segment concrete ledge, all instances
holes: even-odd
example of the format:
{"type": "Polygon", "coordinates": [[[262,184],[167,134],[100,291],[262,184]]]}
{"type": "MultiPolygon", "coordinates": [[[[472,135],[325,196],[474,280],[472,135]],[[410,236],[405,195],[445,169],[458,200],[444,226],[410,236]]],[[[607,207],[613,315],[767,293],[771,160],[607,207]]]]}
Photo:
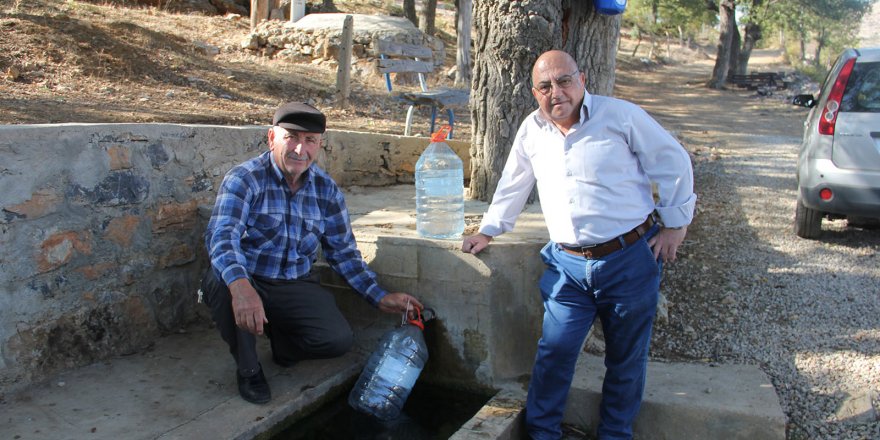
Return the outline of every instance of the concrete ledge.
{"type": "MultiPolygon", "coordinates": [[[[636,438],[658,440],[719,439],[779,440],[785,438],[785,418],[773,386],[766,375],[754,365],[725,365],[711,366],[694,364],[649,362],[644,402],[634,428],[636,438]]],[[[583,354],[579,359],[564,418],[566,423],[593,429],[598,423],[598,410],[605,368],[601,357],[583,354]]]]}
{"type": "Polygon", "coordinates": [[[108,439],[250,439],[270,430],[292,415],[305,412],[347,391],[361,370],[378,333],[360,331],[356,348],[340,358],[302,362],[290,368],[281,368],[271,363],[267,338],[259,338],[261,361],[272,391],[272,401],[265,405],[252,405],[238,396],[233,359],[215,329],[206,329],[159,338],[151,349],[130,356],[120,357],[65,372],[42,384],[32,386],[1,401],[0,439],[108,439]]]}
{"type": "MultiPolygon", "coordinates": [[[[634,428],[636,440],[690,440],[721,439],[778,440],[785,439],[785,418],[775,392],[766,375],[755,366],[743,365],[727,365],[713,366],[694,364],[649,362],[647,383],[643,404],[634,428]]],[[[496,439],[515,440],[527,438],[523,424],[526,395],[525,385],[511,384],[495,396],[450,439],[457,440],[496,439]]],[[[578,361],[563,423],[578,427],[594,435],[598,420],[598,413],[604,369],[602,358],[584,353],[578,361]]]]}
{"type": "Polygon", "coordinates": [[[526,391],[516,385],[512,388],[503,390],[498,393],[484,405],[478,413],[467,422],[452,436],[449,440],[480,440],[484,439],[507,440],[517,440],[527,438],[522,428],[524,416],[523,408],[525,407],[526,391]]]}

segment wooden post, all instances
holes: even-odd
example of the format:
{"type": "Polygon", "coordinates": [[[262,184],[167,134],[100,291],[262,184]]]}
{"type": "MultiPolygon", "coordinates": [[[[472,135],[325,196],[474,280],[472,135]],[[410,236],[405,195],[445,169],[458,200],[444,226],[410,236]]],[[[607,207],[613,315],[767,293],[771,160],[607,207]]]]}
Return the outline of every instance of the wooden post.
{"type": "Polygon", "coordinates": [[[269,16],[269,0],[251,0],[251,12],[250,16],[251,20],[251,30],[253,31],[260,22],[267,19],[269,16]]]}
{"type": "Polygon", "coordinates": [[[459,0],[459,8],[457,44],[456,61],[457,68],[455,81],[454,82],[455,86],[470,86],[471,78],[471,64],[470,49],[471,45],[472,11],[472,0],[459,0]]]}
{"type": "Polygon", "coordinates": [[[342,106],[347,106],[350,93],[350,84],[351,60],[353,40],[353,17],[350,15],[346,15],[343,26],[341,40],[341,47],[339,53],[337,76],[336,86],[337,90],[337,97],[342,106]]]}

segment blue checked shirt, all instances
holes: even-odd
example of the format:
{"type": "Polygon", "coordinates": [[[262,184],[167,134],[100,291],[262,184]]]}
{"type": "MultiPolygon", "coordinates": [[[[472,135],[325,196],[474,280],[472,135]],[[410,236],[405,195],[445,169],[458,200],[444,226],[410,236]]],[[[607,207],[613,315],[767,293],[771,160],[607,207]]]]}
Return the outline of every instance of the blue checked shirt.
{"type": "Polygon", "coordinates": [[[255,277],[288,280],[298,279],[308,275],[317,259],[320,244],[325,259],[335,271],[345,278],[351,286],[375,306],[387,292],[378,285],[375,273],[369,269],[356,245],[343,195],[329,174],[313,164],[307,172],[304,186],[294,194],[286,183],[269,151],[235,167],[226,174],[220,188],[206,232],[206,244],[213,268],[219,277],[228,285],[237,279],[255,277]]]}

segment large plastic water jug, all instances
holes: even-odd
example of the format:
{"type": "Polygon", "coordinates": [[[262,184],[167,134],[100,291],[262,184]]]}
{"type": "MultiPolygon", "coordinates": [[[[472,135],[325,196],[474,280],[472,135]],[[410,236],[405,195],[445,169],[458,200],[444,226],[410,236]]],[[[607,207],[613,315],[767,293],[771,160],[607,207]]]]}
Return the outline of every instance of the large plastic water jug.
{"type": "Polygon", "coordinates": [[[463,163],[453,150],[444,142],[451,127],[445,124],[440,130],[432,135],[431,142],[419,159],[416,165],[415,176],[416,198],[416,228],[419,235],[427,238],[444,239],[458,238],[464,231],[464,188],[463,163]]]}
{"type": "MultiPolygon", "coordinates": [[[[398,417],[416,381],[428,359],[428,351],[423,334],[424,324],[419,311],[417,319],[410,320],[384,334],[377,349],[372,353],[348,398],[348,403],[353,409],[383,421],[393,420],[398,417]]],[[[433,312],[427,309],[425,310],[433,316],[433,312]]]]}

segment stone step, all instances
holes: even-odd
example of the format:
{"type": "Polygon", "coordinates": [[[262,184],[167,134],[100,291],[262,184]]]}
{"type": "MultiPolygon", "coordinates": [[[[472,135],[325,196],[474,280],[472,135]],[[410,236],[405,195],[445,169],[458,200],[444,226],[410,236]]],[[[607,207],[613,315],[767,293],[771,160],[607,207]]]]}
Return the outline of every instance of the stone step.
{"type": "MultiPolygon", "coordinates": [[[[784,440],[786,420],[774,388],[767,375],[754,365],[721,365],[649,362],[644,400],[634,427],[634,434],[637,439],[664,440],[715,439],[784,440]]],[[[578,426],[597,427],[602,382],[605,370],[602,357],[585,354],[579,359],[563,422],[578,426]]]]}
{"type": "MultiPolygon", "coordinates": [[[[785,418],[774,389],[767,376],[754,365],[719,365],[649,362],[645,394],[641,410],[634,426],[635,440],[699,440],[714,439],[785,440],[785,418]]],[[[523,424],[526,393],[519,384],[514,384],[500,392],[454,435],[451,440],[474,440],[483,439],[522,440],[527,439],[523,424]]],[[[565,435],[564,439],[595,438],[604,369],[602,357],[583,354],[579,360],[569,396],[563,423],[580,432],[565,435]]]]}

